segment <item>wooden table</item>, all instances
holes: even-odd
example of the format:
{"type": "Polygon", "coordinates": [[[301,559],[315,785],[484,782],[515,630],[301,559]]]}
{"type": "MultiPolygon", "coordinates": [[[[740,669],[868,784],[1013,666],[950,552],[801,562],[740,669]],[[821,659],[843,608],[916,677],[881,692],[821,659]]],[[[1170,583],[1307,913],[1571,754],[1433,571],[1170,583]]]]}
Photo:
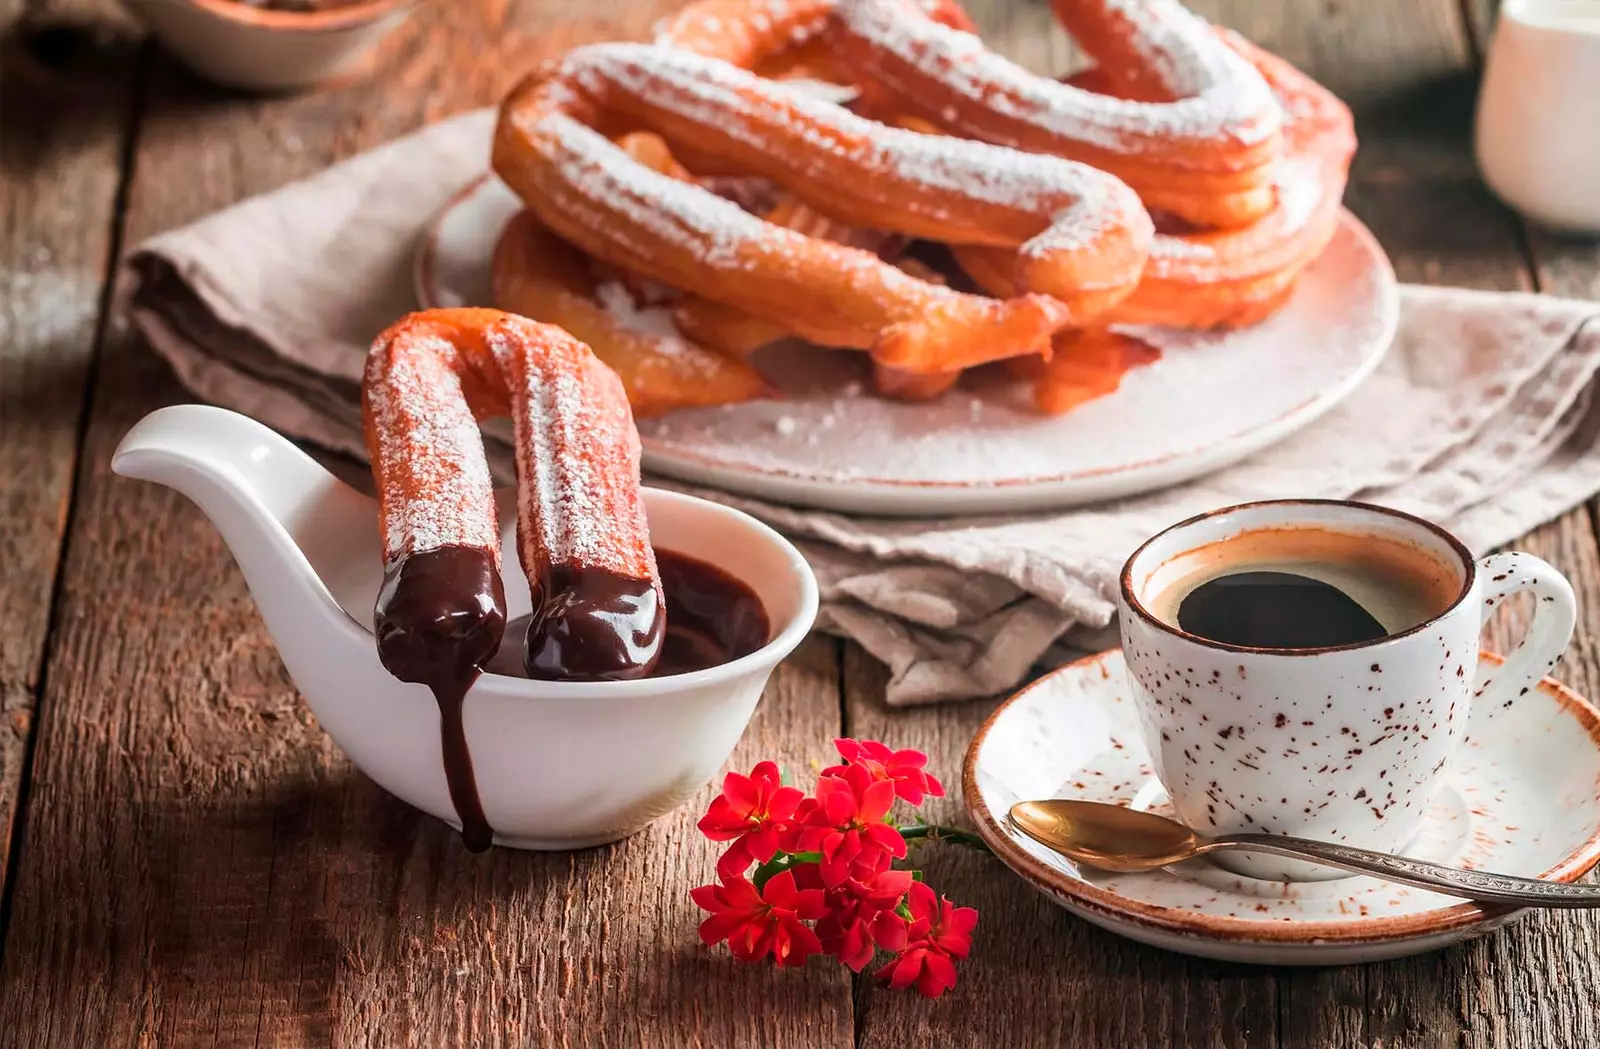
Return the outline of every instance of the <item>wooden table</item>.
{"type": "MultiPolygon", "coordinates": [[[[935,1005],[818,962],[796,972],[740,966],[697,945],[689,886],[711,879],[713,853],[682,810],[621,845],[568,855],[466,854],[454,833],[379,791],[334,750],[292,688],[233,563],[208,522],[171,491],[113,478],[106,464],[118,437],[146,411],[187,397],[113,309],[109,273],[137,240],[277,186],[441,116],[492,100],[538,58],[580,41],[640,34],[673,0],[452,0],[431,4],[382,50],[373,76],[319,93],[260,101],[207,88],[143,40],[109,0],[1,0],[0,175],[0,872],[0,1045],[38,1047],[240,1045],[1149,1046],[1600,1046],[1600,914],[1539,916],[1484,940],[1417,959],[1331,971],[1265,970],[1192,961],[1126,942],[1052,908],[992,861],[957,849],[929,849],[925,865],[933,883],[983,916],[957,991],[935,1005]]],[[[1475,78],[1490,0],[1219,0],[1197,6],[1307,68],[1356,106],[1363,140],[1347,202],[1379,235],[1404,280],[1600,297],[1600,251],[1528,229],[1489,196],[1474,174],[1468,144],[1475,78]]],[[[856,647],[816,636],[778,671],[734,764],[774,755],[799,768],[827,756],[829,739],[844,733],[926,748],[948,783],[990,701],[902,712],[883,706],[884,672],[856,647]]],[[[1600,551],[1591,503],[1521,541],[1570,575],[1582,596],[1581,631],[1563,674],[1578,689],[1600,695],[1600,551]]],[[[973,0],[986,35],[1027,63],[1048,67],[1062,50],[1042,0],[973,0]]],[[[948,798],[936,814],[956,820],[960,803],[948,798]]]]}

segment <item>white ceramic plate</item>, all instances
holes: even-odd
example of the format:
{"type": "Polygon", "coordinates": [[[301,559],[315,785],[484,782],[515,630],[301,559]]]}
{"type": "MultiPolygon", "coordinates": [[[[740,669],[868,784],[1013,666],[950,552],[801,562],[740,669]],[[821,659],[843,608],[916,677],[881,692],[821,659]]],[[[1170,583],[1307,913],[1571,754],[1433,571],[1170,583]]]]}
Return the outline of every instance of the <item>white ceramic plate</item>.
{"type": "MultiPolygon", "coordinates": [[[[963,777],[965,802],[985,840],[1012,870],[1064,908],[1116,933],[1182,953],[1248,963],[1325,965],[1372,961],[1433,950],[1499,927],[1524,912],[1479,905],[1366,877],[1288,884],[1240,877],[1200,860],[1153,872],[1120,875],[1080,867],[1010,827],[1005,814],[1017,801],[1057,797],[1112,802],[1174,815],[1150,765],[1126,684],[1123,654],[1117,649],[1058,669],[1003,703],[977,733],[967,753],[963,777]]],[[[1471,714],[1465,742],[1409,853],[1420,858],[1516,875],[1574,881],[1600,861],[1600,713],[1571,691],[1548,679],[1509,707],[1477,708],[1471,714]]],[[[1499,664],[1498,657],[1483,656],[1478,672],[1499,664]]]]}
{"type": "MultiPolygon", "coordinates": [[[[756,363],[784,394],[782,399],[681,412],[640,423],[647,470],[760,498],[848,512],[896,515],[1015,512],[1068,506],[1140,493],[1196,477],[1249,456],[1307,425],[1345,397],[1376,367],[1394,337],[1399,298],[1392,268],[1373,236],[1347,212],[1329,249],[1302,277],[1289,304],[1264,324],[1228,333],[1197,333],[1145,327],[1128,329],[1163,352],[1160,361],[1129,373],[1118,391],[1059,417],[1043,417],[1029,410],[1026,386],[992,369],[965,378],[961,387],[932,404],[897,403],[872,396],[866,356],[795,343],[765,348],[756,363]]],[[[497,235],[520,204],[499,181],[488,177],[459,193],[436,218],[419,247],[416,268],[418,298],[424,306],[489,305],[488,264],[497,235]]]]}

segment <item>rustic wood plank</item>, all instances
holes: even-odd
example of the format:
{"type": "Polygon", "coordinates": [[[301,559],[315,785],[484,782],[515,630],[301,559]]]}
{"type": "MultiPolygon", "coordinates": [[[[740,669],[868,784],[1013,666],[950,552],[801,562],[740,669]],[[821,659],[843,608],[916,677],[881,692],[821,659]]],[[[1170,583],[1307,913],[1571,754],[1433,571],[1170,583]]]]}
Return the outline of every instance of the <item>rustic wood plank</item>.
{"type": "MultiPolygon", "coordinates": [[[[20,0],[0,0],[0,223],[0,519],[0,754],[0,886],[6,885],[13,829],[33,728],[52,600],[111,244],[124,143],[129,132],[137,47],[125,24],[97,39],[80,27],[87,18],[107,15],[110,3],[72,0],[26,5],[20,0]]],[[[4,936],[4,909],[0,906],[0,951],[4,936]]]]}
{"type": "MultiPolygon", "coordinates": [[[[20,1046],[221,1045],[660,1044],[838,1046],[852,1041],[848,975],[822,965],[796,974],[740,965],[698,946],[689,887],[712,879],[714,850],[694,833],[688,808],[620,846],[569,855],[465,854],[453,833],[386,796],[337,754],[289,683],[237,572],[206,520],[175,494],[111,477],[106,462],[121,433],[147,410],[185,397],[147,350],[119,330],[98,376],[37,749],[36,773],[17,878],[11,945],[0,972],[0,1040],[20,1046]]],[[[317,95],[254,101],[209,89],[162,63],[141,130],[128,222],[131,241],[281,183],[445,113],[493,99],[523,68],[578,39],[637,35],[666,4],[615,7],[574,1],[422,5],[415,23],[384,47],[378,77],[317,95]]],[[[775,756],[803,767],[840,728],[837,645],[818,638],[780,669],[735,762],[775,756]]]]}

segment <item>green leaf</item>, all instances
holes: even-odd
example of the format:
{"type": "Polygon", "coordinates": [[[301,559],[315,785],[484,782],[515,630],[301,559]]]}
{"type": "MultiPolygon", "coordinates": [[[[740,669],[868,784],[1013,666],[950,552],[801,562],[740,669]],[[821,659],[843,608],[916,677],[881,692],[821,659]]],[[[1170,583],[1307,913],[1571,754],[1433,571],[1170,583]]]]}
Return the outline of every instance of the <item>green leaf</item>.
{"type": "Polygon", "coordinates": [[[752,883],[759,892],[763,890],[765,885],[771,878],[792,866],[789,855],[779,851],[772,859],[759,865],[751,878],[752,883]]]}

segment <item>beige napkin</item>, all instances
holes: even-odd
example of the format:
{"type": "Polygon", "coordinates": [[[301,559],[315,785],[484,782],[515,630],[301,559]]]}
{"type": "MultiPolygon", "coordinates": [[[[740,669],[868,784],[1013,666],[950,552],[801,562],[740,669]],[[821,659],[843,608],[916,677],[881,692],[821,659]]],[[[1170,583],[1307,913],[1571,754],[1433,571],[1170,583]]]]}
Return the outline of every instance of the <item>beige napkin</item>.
{"type": "MultiPolygon", "coordinates": [[[[1116,569],[1139,540],[1170,523],[1216,506],[1273,496],[1356,497],[1403,508],[1444,523],[1479,551],[1510,540],[1600,490],[1600,449],[1590,407],[1600,352],[1600,305],[1527,295],[1406,287],[1399,340],[1382,367],[1349,399],[1311,427],[1243,464],[1178,488],[1085,510],[1021,516],[905,521],[846,517],[715,495],[778,526],[801,543],[825,588],[821,626],[859,641],[892,669],[889,703],[909,704],[993,694],[1013,686],[1061,642],[1093,648],[1110,642],[1116,569]]],[[[361,456],[357,383],[365,346],[382,327],[414,306],[410,258],[420,228],[451,194],[484,171],[491,115],[476,113],[434,126],[308,179],[150,240],[132,256],[123,288],[132,318],[187,385],[204,398],[246,412],[296,437],[361,456]]],[[[503,467],[505,449],[491,444],[503,467]]]]}

